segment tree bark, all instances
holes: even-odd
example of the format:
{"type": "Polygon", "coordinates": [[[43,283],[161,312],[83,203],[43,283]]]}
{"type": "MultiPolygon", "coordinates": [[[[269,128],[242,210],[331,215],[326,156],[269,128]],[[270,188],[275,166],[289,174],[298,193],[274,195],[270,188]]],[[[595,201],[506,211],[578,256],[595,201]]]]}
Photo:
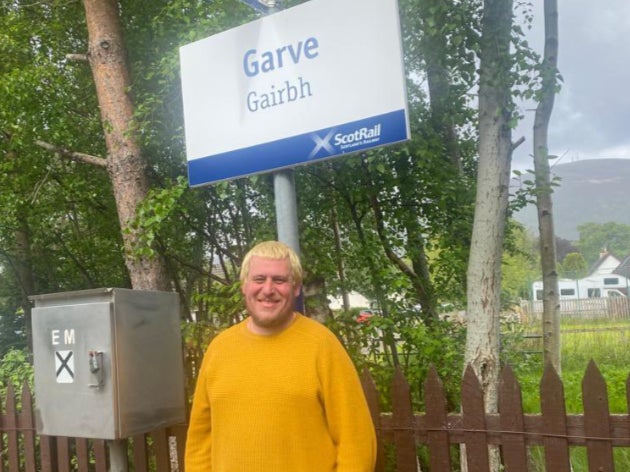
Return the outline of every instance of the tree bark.
{"type": "MultiPolygon", "coordinates": [[[[498,408],[498,395],[500,330],[499,326],[502,252],[507,214],[510,167],[512,150],[510,120],[511,116],[510,39],[512,20],[512,1],[500,0],[486,0],[484,4],[480,53],[479,122],[479,154],[476,201],[467,279],[467,334],[465,356],[465,364],[472,366],[483,387],[486,412],[494,413],[498,408]]],[[[492,470],[498,470],[496,459],[492,470]]]]}
{"type": "Polygon", "coordinates": [[[556,265],[556,254],[552,191],[548,151],[548,127],[555,99],[558,47],[558,13],[557,0],[544,0],[545,36],[544,56],[542,66],[542,86],[540,100],[536,110],[533,132],[536,198],[540,238],[540,249],[543,280],[543,353],[544,363],[550,363],[559,374],[561,369],[559,312],[560,308],[559,301],[558,276],[556,265]]]}
{"type": "Polygon", "coordinates": [[[159,257],[137,257],[133,255],[133,249],[138,238],[137,232],[129,225],[135,217],[139,203],[146,197],[149,187],[147,163],[141,152],[133,122],[134,106],[128,92],[131,85],[118,9],[117,0],[84,0],[89,39],[88,56],[96,88],[107,149],[107,169],[111,178],[124,245],[126,266],[134,289],[144,289],[163,290],[167,289],[167,277],[165,268],[159,257]]]}
{"type": "MultiPolygon", "coordinates": [[[[461,156],[457,134],[451,116],[453,99],[451,91],[451,81],[446,63],[448,55],[447,56],[446,34],[432,34],[425,32],[422,42],[424,49],[424,55],[426,63],[427,80],[431,109],[431,122],[434,130],[440,136],[443,146],[445,156],[458,171],[462,171],[461,156]]],[[[446,14],[449,7],[441,0],[425,0],[421,3],[423,13],[427,15],[434,15],[435,24],[444,25],[449,21],[446,14]]]]}
{"type": "Polygon", "coordinates": [[[18,216],[18,226],[15,231],[15,243],[16,251],[15,264],[16,278],[19,282],[21,291],[21,305],[24,310],[26,340],[28,349],[32,354],[32,329],[31,320],[32,308],[28,297],[35,292],[35,279],[33,271],[31,245],[30,230],[26,219],[21,212],[18,216]]]}

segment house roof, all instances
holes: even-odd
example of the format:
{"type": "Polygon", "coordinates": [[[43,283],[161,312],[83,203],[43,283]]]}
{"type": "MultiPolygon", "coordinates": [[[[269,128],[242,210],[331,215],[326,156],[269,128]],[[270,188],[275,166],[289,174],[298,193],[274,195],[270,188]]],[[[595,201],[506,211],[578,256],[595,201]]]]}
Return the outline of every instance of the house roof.
{"type": "Polygon", "coordinates": [[[613,254],[605,250],[600,254],[599,258],[589,269],[589,275],[597,274],[600,270],[603,265],[608,261],[613,260],[614,262],[613,266],[618,267],[620,263],[620,259],[613,254]]]}
{"type": "Polygon", "coordinates": [[[630,256],[627,256],[618,266],[617,268],[613,270],[613,273],[617,275],[623,276],[629,279],[630,279],[630,256]]]}

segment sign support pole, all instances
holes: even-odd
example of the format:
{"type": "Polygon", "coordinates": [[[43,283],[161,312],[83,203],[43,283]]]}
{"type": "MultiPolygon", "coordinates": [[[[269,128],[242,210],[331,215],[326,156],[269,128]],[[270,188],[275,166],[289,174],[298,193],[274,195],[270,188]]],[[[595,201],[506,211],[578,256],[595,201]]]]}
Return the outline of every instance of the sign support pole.
{"type": "MultiPolygon", "coordinates": [[[[273,173],[277,233],[279,241],[284,243],[300,255],[299,235],[297,213],[297,202],[293,169],[280,170],[273,173]]],[[[303,289],[295,302],[295,309],[301,313],[305,313],[303,289]]]]}
{"type": "Polygon", "coordinates": [[[299,254],[300,250],[299,243],[296,195],[294,176],[294,171],[291,169],[281,171],[277,171],[273,173],[274,183],[276,221],[278,240],[286,244],[299,254]]]}

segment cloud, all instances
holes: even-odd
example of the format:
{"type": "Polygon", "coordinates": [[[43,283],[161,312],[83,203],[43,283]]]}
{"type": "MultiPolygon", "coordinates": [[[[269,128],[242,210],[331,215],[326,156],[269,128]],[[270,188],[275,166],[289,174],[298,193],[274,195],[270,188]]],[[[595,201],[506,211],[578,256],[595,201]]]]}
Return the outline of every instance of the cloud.
{"type": "MultiPolygon", "coordinates": [[[[561,91],[556,97],[549,130],[549,149],[552,154],[572,156],[571,160],[613,157],[630,158],[630,95],[627,90],[630,79],[630,65],[627,60],[630,55],[628,40],[630,36],[630,3],[626,0],[608,0],[602,3],[585,0],[559,0],[559,70],[564,79],[561,91]]],[[[525,136],[527,140],[514,154],[513,168],[531,168],[533,111],[526,111],[526,119],[515,131],[515,137],[525,136]]],[[[536,1],[534,7],[535,23],[530,32],[530,44],[541,54],[544,35],[542,1],[536,1]]],[[[536,104],[526,104],[523,108],[534,109],[536,104]]]]}

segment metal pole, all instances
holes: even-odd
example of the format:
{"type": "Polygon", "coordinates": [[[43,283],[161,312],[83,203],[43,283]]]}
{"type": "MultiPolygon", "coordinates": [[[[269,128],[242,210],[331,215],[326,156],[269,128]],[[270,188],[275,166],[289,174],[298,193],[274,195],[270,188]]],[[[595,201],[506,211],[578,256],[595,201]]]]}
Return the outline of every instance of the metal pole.
{"type": "Polygon", "coordinates": [[[297,208],[294,174],[292,169],[274,172],[274,187],[276,218],[278,240],[285,243],[290,247],[298,254],[300,253],[298,229],[297,208]]]}
{"type": "Polygon", "coordinates": [[[109,451],[109,455],[110,465],[109,472],[128,472],[127,445],[127,440],[112,440],[107,442],[109,451]]]}
{"type": "MultiPolygon", "coordinates": [[[[294,250],[299,256],[300,254],[297,208],[297,202],[295,186],[294,172],[291,168],[286,170],[278,171],[273,173],[274,183],[274,193],[276,217],[276,221],[278,240],[286,244],[294,250]]],[[[296,301],[295,309],[301,313],[305,313],[303,290],[296,301]]]]}

